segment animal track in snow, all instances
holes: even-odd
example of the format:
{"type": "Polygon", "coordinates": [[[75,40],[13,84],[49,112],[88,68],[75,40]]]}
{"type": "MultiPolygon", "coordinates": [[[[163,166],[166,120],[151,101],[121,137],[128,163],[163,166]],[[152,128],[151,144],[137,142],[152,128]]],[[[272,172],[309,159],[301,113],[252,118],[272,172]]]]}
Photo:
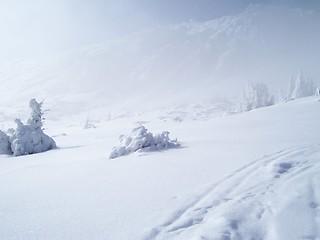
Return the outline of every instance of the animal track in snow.
{"type": "MultiPolygon", "coordinates": [[[[241,233],[247,231],[255,232],[252,239],[265,239],[264,235],[270,230],[260,229],[259,221],[268,221],[268,219],[272,219],[277,211],[272,204],[274,197],[278,196],[280,190],[284,182],[289,183],[310,168],[309,161],[301,161],[301,159],[320,150],[318,145],[315,146],[289,149],[257,160],[234,172],[198,196],[194,198],[193,203],[178,211],[171,219],[161,226],[155,228],[150,232],[155,233],[152,237],[144,239],[187,239],[182,236],[189,236],[192,231],[197,233],[198,239],[242,239],[241,233]]],[[[311,201],[308,208],[317,210],[318,206],[317,201],[311,201]]]]}

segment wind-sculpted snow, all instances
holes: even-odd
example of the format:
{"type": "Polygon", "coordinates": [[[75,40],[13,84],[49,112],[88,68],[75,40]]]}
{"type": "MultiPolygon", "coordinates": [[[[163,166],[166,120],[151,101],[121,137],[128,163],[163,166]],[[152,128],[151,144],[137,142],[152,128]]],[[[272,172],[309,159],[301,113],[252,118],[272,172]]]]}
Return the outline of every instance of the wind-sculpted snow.
{"type": "Polygon", "coordinates": [[[147,131],[145,127],[141,125],[141,126],[133,129],[129,135],[121,135],[119,141],[120,139],[120,144],[112,149],[110,156],[111,159],[118,157],[140,150],[149,151],[156,151],[170,148],[174,148],[179,147],[177,140],[171,140],[169,137],[169,132],[167,131],[160,133],[162,134],[154,135],[152,133],[147,131]]]}

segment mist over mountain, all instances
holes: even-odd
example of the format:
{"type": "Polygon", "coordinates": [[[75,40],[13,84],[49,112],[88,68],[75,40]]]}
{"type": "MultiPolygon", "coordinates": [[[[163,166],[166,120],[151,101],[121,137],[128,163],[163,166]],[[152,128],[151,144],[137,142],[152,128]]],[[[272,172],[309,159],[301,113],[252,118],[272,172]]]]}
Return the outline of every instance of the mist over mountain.
{"type": "Polygon", "coordinates": [[[251,5],[243,13],[203,22],[188,22],[179,24],[159,26],[130,35],[117,41],[101,43],[49,57],[15,61],[0,66],[0,77],[2,81],[2,94],[0,98],[3,103],[13,104],[33,98],[46,99],[50,106],[68,104],[77,112],[95,106],[113,106],[117,105],[136,106],[156,106],[171,103],[185,102],[204,99],[226,99],[231,100],[239,98],[247,81],[265,82],[273,93],[277,93],[280,87],[285,91],[290,78],[300,70],[318,82],[320,75],[318,64],[320,49],[319,43],[320,17],[318,12],[277,6],[251,5]]]}

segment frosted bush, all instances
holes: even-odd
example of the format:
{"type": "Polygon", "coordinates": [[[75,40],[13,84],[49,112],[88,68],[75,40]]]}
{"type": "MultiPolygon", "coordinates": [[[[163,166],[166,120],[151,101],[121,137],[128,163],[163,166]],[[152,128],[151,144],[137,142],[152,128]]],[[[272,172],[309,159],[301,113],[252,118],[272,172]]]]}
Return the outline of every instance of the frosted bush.
{"type": "Polygon", "coordinates": [[[270,95],[269,92],[268,87],[263,83],[250,83],[252,82],[248,83],[248,88],[247,92],[243,94],[243,98],[239,107],[239,112],[245,111],[249,111],[253,109],[258,108],[269,106],[274,104],[274,99],[273,95],[270,95]]]}
{"type": "Polygon", "coordinates": [[[28,124],[23,124],[20,119],[16,119],[17,128],[12,134],[10,138],[11,148],[13,155],[18,156],[23,155],[43,152],[51,149],[56,148],[56,144],[54,140],[45,134],[44,133],[42,128],[43,126],[43,119],[42,102],[38,103],[34,98],[30,102],[30,107],[32,110],[30,118],[28,120],[28,124]]]}
{"type": "Polygon", "coordinates": [[[167,148],[172,148],[180,146],[176,140],[171,140],[169,137],[169,132],[166,131],[161,133],[162,134],[154,135],[146,130],[145,126],[141,126],[133,129],[129,135],[121,135],[119,139],[120,140],[120,144],[112,149],[110,156],[111,159],[121,156],[137,151],[141,149],[148,150],[159,150],[167,148]]]}
{"type": "Polygon", "coordinates": [[[0,130],[0,154],[12,154],[12,153],[10,145],[9,136],[4,133],[4,132],[0,130]]]}

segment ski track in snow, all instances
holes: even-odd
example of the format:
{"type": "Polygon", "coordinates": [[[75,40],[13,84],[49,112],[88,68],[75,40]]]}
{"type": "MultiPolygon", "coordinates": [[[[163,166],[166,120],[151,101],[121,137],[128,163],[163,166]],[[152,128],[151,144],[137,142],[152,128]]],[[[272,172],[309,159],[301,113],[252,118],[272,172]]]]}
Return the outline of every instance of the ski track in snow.
{"type": "MultiPolygon", "coordinates": [[[[242,236],[238,228],[248,220],[242,219],[254,215],[258,224],[265,215],[270,215],[266,219],[275,212],[269,204],[270,200],[267,196],[272,196],[284,180],[289,183],[309,169],[315,167],[307,160],[308,156],[320,152],[320,145],[314,145],[283,150],[272,155],[263,157],[239,169],[217,183],[214,184],[201,193],[183,207],[177,210],[162,224],[154,228],[143,238],[144,240],[159,239],[186,239],[183,234],[187,230],[197,230],[196,226],[221,216],[220,210],[227,213],[229,208],[235,210],[231,218],[227,220],[227,223],[223,223],[221,228],[212,227],[210,231],[216,232],[214,236],[209,237],[197,235],[194,239],[219,239],[223,240],[240,239],[282,239],[271,231],[257,234],[249,238],[242,236]],[[244,216],[239,216],[238,211],[248,211],[244,216]]],[[[316,196],[317,180],[309,184],[308,195],[310,199],[309,207],[313,210],[314,223],[318,225],[313,227],[314,234],[304,236],[304,239],[318,239],[319,231],[317,228],[320,224],[320,196],[316,196]]],[[[189,232],[186,236],[190,240],[193,232],[189,232]]]]}

